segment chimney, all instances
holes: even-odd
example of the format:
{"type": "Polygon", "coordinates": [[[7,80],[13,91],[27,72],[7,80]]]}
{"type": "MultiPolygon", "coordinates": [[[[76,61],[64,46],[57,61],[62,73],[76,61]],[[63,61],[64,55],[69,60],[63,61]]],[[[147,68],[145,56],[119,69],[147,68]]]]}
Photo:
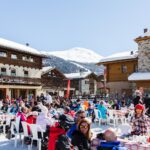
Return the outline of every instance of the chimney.
{"type": "Polygon", "coordinates": [[[148,32],[148,29],[146,27],[144,30],[144,33],[148,32]]]}
{"type": "Polygon", "coordinates": [[[26,43],[26,46],[29,46],[29,43],[26,43]]]}
{"type": "Polygon", "coordinates": [[[129,53],[132,55],[135,53],[132,51],[129,53]]]}

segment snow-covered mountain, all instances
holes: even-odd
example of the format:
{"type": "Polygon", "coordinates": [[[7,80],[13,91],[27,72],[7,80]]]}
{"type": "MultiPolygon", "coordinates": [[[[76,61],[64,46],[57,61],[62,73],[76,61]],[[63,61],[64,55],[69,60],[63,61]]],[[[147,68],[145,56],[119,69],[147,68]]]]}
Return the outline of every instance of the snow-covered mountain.
{"type": "Polygon", "coordinates": [[[102,74],[103,72],[103,67],[97,66],[94,64],[97,62],[99,62],[102,57],[91,50],[90,50],[83,48],[73,48],[68,50],[62,51],[44,52],[41,53],[49,57],[44,59],[43,64],[45,66],[50,66],[55,67],[64,73],[77,73],[81,71],[84,72],[90,72],[88,71],[94,72],[98,74],[102,74]]]}
{"type": "Polygon", "coordinates": [[[44,54],[48,55],[52,55],[63,59],[66,60],[78,62],[83,63],[95,63],[99,62],[100,59],[103,58],[102,56],[98,54],[91,50],[84,48],[74,47],[76,48],[68,49],[70,50],[58,51],[48,52],[44,52],[44,54]]]}

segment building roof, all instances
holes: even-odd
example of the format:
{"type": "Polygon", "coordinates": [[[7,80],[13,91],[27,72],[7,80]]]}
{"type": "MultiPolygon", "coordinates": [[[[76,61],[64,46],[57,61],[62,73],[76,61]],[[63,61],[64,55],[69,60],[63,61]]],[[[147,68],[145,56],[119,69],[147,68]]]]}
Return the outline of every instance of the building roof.
{"type": "Polygon", "coordinates": [[[34,54],[32,55],[37,55],[42,57],[46,57],[38,51],[38,50],[25,45],[21,44],[11,41],[1,38],[0,39],[0,47],[7,48],[8,49],[12,49],[16,51],[21,51],[27,53],[34,54]]]}
{"type": "Polygon", "coordinates": [[[138,81],[142,80],[142,81],[146,80],[150,80],[150,72],[135,72],[137,73],[132,73],[128,78],[129,81],[138,81]]]}
{"type": "Polygon", "coordinates": [[[86,71],[88,72],[83,72],[79,73],[81,72],[77,73],[73,73],[65,74],[66,78],[71,79],[78,79],[85,78],[93,72],[89,71],[86,71]]]}
{"type": "Polygon", "coordinates": [[[114,54],[103,58],[99,61],[100,62],[96,64],[99,64],[106,63],[107,62],[120,61],[125,60],[134,59],[138,57],[138,51],[136,50],[134,51],[128,51],[117,53],[114,54]]]}
{"type": "Polygon", "coordinates": [[[56,68],[51,66],[46,66],[48,67],[43,67],[42,70],[42,75],[43,75],[53,70],[54,72],[61,75],[61,77],[66,78],[66,76],[60,71],[56,68]]]}

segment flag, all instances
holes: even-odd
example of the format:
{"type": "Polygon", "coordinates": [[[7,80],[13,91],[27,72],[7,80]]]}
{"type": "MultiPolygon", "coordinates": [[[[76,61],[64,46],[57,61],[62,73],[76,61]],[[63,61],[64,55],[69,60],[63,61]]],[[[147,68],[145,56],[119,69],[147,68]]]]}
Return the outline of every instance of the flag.
{"type": "Polygon", "coordinates": [[[107,68],[105,66],[104,71],[104,81],[106,81],[107,75],[107,68]]]}
{"type": "Polygon", "coordinates": [[[69,98],[70,94],[70,80],[68,80],[67,88],[67,92],[65,97],[68,98],[69,98]]]}
{"type": "Polygon", "coordinates": [[[106,85],[107,73],[107,68],[105,66],[104,71],[104,88],[106,92],[106,85]]]}

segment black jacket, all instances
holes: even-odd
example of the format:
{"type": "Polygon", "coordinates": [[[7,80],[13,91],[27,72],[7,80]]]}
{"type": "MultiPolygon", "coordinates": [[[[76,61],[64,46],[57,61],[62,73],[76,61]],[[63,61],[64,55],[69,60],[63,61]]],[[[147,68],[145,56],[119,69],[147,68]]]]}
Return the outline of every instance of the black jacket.
{"type": "Polygon", "coordinates": [[[72,141],[71,142],[73,146],[77,146],[79,150],[90,150],[90,143],[86,137],[79,131],[77,131],[77,130],[73,132],[72,137],[72,141]]]}

